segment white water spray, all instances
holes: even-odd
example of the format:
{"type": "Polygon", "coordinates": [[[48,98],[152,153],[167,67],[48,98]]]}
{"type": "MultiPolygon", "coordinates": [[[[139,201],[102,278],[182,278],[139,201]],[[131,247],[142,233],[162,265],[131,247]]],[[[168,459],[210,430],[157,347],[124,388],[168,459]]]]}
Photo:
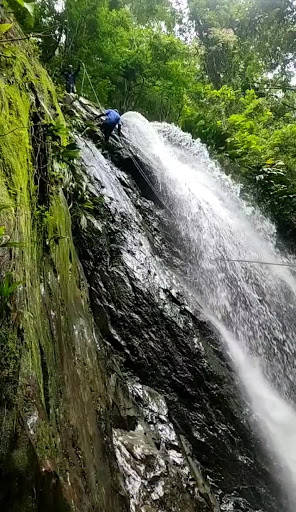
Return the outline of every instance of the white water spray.
{"type": "Polygon", "coordinates": [[[185,281],[204,307],[205,315],[217,328],[226,344],[236,370],[251,403],[254,416],[258,422],[267,447],[277,458],[284,478],[292,511],[296,508],[296,413],[294,390],[296,382],[294,366],[296,343],[296,280],[292,269],[279,266],[274,266],[231,263],[226,260],[238,259],[275,262],[288,261],[274,248],[274,226],[256,210],[239,198],[239,189],[220,170],[210,158],[204,146],[176,128],[165,124],[150,125],[140,114],[129,113],[123,116],[125,130],[134,150],[155,169],[155,181],[161,198],[174,214],[174,219],[184,244],[184,258],[187,270],[185,281]]]}

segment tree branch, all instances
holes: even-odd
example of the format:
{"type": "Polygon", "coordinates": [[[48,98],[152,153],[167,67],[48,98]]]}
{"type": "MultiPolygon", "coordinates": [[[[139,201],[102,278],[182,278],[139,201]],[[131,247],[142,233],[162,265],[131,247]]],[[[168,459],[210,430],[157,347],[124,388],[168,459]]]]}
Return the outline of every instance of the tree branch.
{"type": "Polygon", "coordinates": [[[27,129],[30,127],[28,126],[20,126],[18,127],[17,127],[4,134],[0,134],[0,137],[3,137],[9,135],[9,134],[14,132],[19,129],[27,129]]]}
{"type": "Polygon", "coordinates": [[[17,41],[28,40],[34,37],[42,38],[45,37],[49,37],[52,35],[50,34],[41,34],[37,33],[39,34],[32,34],[28,36],[19,38],[15,38],[11,39],[0,40],[0,43],[7,43],[17,41]]]}

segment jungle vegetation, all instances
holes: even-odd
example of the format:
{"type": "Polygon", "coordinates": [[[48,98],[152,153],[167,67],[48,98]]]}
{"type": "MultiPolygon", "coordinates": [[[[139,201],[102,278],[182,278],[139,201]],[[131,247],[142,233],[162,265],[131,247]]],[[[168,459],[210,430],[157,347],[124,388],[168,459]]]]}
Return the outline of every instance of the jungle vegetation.
{"type": "MultiPolygon", "coordinates": [[[[63,70],[69,63],[76,65],[80,59],[85,65],[101,103],[107,106],[115,106],[122,111],[137,110],[151,120],[173,122],[207,144],[245,184],[285,234],[296,234],[296,85],[295,64],[296,38],[296,6],[294,0],[187,0],[118,0],[39,0],[35,6],[34,17],[28,12],[18,18],[26,32],[43,34],[38,41],[41,58],[56,82],[62,84],[63,70]]],[[[83,94],[92,100],[94,95],[87,79],[83,84],[83,94]]],[[[79,74],[78,91],[82,89],[82,73],[79,74]]],[[[23,0],[8,0],[15,3],[23,0]]]]}

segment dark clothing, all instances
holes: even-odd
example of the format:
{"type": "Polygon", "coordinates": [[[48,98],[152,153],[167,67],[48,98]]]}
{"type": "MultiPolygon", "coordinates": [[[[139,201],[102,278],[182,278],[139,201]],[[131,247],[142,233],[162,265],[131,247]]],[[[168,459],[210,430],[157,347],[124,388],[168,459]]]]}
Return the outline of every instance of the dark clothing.
{"type": "Polygon", "coordinates": [[[105,120],[102,126],[102,130],[105,136],[105,141],[107,142],[116,126],[118,125],[118,131],[120,136],[121,130],[121,118],[119,113],[114,110],[110,109],[105,112],[105,120]]]}
{"type": "Polygon", "coordinates": [[[74,93],[76,92],[75,83],[76,78],[80,70],[81,64],[79,63],[77,68],[76,71],[67,70],[64,74],[64,75],[66,82],[66,89],[67,93],[74,93]]]}
{"type": "Polygon", "coordinates": [[[110,126],[105,120],[102,126],[102,130],[104,134],[106,143],[108,141],[114,129],[114,127],[110,126]]]}
{"type": "Polygon", "coordinates": [[[75,93],[76,90],[75,83],[72,82],[66,78],[66,92],[69,93],[75,93]]]}

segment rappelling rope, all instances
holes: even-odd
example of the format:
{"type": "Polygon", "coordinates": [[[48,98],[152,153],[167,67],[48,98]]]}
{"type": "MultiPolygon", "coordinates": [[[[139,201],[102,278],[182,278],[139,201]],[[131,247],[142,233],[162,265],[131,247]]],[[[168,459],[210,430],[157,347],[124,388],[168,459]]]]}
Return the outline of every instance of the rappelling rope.
{"type": "Polygon", "coordinates": [[[264,265],[281,266],[292,267],[296,267],[296,263],[288,263],[280,262],[282,263],[273,262],[269,262],[254,260],[245,260],[233,259],[229,259],[223,258],[225,259],[221,259],[221,261],[231,262],[238,263],[244,263],[259,264],[264,265]]]}
{"type": "Polygon", "coordinates": [[[85,65],[82,61],[83,71],[82,83],[81,88],[81,96],[83,97],[84,86],[85,78],[86,70],[85,65]]]}
{"type": "Polygon", "coordinates": [[[81,96],[83,96],[83,91],[85,75],[86,75],[90,84],[92,90],[96,99],[97,105],[98,105],[100,110],[103,112],[103,108],[99,100],[95,90],[92,83],[91,79],[86,68],[85,64],[82,62],[84,72],[83,73],[82,85],[81,92],[81,96]]]}

